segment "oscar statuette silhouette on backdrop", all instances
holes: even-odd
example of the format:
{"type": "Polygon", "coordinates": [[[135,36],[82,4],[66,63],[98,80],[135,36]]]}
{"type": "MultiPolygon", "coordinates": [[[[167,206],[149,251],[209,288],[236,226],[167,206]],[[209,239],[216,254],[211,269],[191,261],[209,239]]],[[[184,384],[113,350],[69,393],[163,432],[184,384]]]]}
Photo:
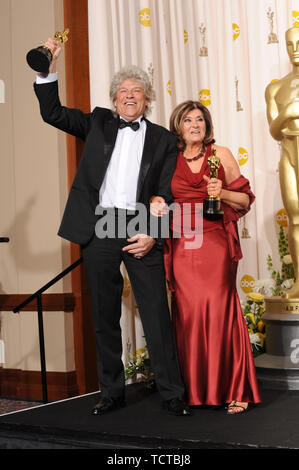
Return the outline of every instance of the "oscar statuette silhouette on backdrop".
{"type": "Polygon", "coordinates": [[[266,327],[265,353],[258,356],[255,360],[258,379],[266,388],[295,390],[299,390],[299,364],[294,347],[298,346],[299,332],[299,27],[292,27],[286,31],[285,35],[287,50],[292,67],[291,72],[282,78],[272,82],[266,87],[265,95],[267,106],[267,115],[270,133],[273,138],[281,143],[281,153],[279,165],[280,188],[283,204],[288,216],[288,237],[289,249],[294,266],[295,281],[293,287],[283,295],[265,298],[265,311],[262,317],[266,327]]]}

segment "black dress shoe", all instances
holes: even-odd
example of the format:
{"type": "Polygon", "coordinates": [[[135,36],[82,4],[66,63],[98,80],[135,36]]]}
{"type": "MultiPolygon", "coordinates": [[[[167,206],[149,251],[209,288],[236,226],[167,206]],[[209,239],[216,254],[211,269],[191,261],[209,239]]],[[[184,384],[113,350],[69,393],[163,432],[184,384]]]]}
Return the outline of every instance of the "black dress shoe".
{"type": "Polygon", "coordinates": [[[125,401],[123,397],[114,398],[112,397],[102,397],[101,399],[95,406],[92,410],[92,414],[95,415],[101,415],[108,412],[118,409],[125,406],[125,401]]]}
{"type": "Polygon", "coordinates": [[[191,414],[190,408],[186,405],[184,401],[178,398],[174,398],[163,402],[163,407],[168,411],[173,414],[177,416],[190,416],[191,414]]]}

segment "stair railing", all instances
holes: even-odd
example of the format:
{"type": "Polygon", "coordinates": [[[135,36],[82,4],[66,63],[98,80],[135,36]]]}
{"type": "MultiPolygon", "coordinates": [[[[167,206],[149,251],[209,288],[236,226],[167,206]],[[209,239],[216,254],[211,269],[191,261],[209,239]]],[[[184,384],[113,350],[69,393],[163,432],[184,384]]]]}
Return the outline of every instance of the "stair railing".
{"type": "Polygon", "coordinates": [[[40,361],[41,365],[42,391],[43,395],[43,402],[48,403],[47,379],[46,374],[46,362],[45,351],[44,332],[43,317],[42,294],[49,288],[82,263],[82,257],[75,262],[34,293],[24,300],[23,302],[13,309],[13,313],[18,313],[27,305],[34,300],[37,299],[38,326],[39,334],[40,361]]]}

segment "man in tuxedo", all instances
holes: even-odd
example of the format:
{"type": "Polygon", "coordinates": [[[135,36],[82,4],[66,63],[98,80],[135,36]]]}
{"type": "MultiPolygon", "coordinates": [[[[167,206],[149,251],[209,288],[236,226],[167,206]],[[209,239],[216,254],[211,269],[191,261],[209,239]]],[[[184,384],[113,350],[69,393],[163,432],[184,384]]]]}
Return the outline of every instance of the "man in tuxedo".
{"type": "Polygon", "coordinates": [[[129,276],[141,318],[157,387],[163,402],[163,407],[174,415],[190,415],[189,409],[183,401],[184,390],[178,365],[166,293],[163,260],[163,241],[157,236],[151,236],[149,224],[142,225],[148,229],[129,234],[127,228],[135,217],[137,205],[142,204],[150,221],[149,210],[151,196],[156,195],[163,197],[166,202],[171,202],[170,182],[175,168],[177,151],[175,137],[164,128],[150,122],[146,117],[153,94],[152,86],[146,73],[134,66],[121,71],[113,76],[110,94],[115,111],[97,107],[90,113],[84,113],[80,110],[67,108],[61,105],[58,94],[56,63],[61,51],[61,43],[49,38],[45,45],[53,50],[53,60],[47,76],[38,75],[34,88],[40,104],[41,115],[46,122],[61,130],[81,138],[85,141],[84,150],[74,179],[58,234],[71,241],[81,245],[91,300],[93,320],[97,346],[97,359],[101,398],[92,411],[95,416],[125,406],[125,380],[122,359],[122,347],[120,323],[123,280],[119,265],[124,262],[129,276]],[[112,235],[102,236],[103,228],[99,229],[102,218],[108,214],[115,229],[112,235]],[[118,235],[124,232],[125,224],[125,237],[118,235]]]}

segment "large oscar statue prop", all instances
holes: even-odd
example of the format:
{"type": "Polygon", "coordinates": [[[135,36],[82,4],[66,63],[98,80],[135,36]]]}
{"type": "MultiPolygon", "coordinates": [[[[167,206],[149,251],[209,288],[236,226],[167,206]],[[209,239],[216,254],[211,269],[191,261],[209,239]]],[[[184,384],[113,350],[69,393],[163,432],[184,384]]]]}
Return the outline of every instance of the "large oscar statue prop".
{"type": "Polygon", "coordinates": [[[281,297],[271,297],[265,299],[265,312],[263,316],[266,326],[266,353],[256,358],[258,376],[264,383],[272,388],[291,389],[299,390],[299,27],[293,27],[285,32],[287,50],[292,66],[292,71],[281,79],[270,83],[266,89],[267,116],[272,137],[276,140],[281,142],[281,156],[279,166],[280,186],[283,203],[288,216],[288,240],[290,252],[294,266],[295,281],[291,290],[281,297]]]}
{"type": "MultiPolygon", "coordinates": [[[[34,71],[45,74],[48,73],[53,57],[53,52],[50,48],[43,45],[33,49],[28,52],[26,58],[28,64],[34,71]]],[[[61,43],[65,43],[68,39],[67,34],[69,33],[69,29],[64,30],[66,31],[60,32],[56,32],[54,38],[56,41],[60,41],[61,43]]]]}

